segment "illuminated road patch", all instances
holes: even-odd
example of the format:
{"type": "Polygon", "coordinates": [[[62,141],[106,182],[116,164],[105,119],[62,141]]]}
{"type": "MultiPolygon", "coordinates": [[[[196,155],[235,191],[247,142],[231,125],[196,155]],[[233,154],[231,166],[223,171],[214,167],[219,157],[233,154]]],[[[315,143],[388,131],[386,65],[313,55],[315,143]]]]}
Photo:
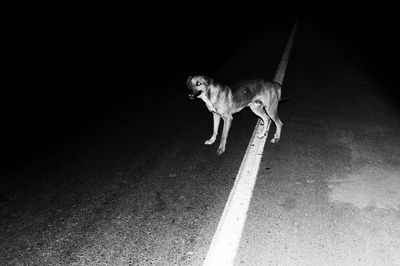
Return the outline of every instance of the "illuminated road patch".
{"type": "Polygon", "coordinates": [[[392,170],[375,167],[365,167],[367,168],[362,168],[360,172],[355,174],[350,175],[345,179],[330,178],[329,182],[329,186],[332,190],[330,197],[331,202],[341,202],[350,203],[359,208],[365,208],[370,206],[384,209],[388,209],[392,208],[396,210],[400,210],[400,172],[397,170],[392,170]]]}

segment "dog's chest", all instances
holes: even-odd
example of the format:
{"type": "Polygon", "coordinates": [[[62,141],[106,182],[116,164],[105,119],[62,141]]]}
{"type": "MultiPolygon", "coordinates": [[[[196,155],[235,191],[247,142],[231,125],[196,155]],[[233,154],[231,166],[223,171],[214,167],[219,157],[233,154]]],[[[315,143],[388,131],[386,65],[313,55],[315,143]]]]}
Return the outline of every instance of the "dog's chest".
{"type": "Polygon", "coordinates": [[[206,103],[206,105],[209,111],[211,112],[218,113],[218,112],[214,106],[210,103],[206,103]]]}
{"type": "Polygon", "coordinates": [[[219,114],[218,110],[217,109],[210,99],[206,97],[201,97],[201,99],[205,102],[206,106],[210,112],[211,112],[219,114]]]}

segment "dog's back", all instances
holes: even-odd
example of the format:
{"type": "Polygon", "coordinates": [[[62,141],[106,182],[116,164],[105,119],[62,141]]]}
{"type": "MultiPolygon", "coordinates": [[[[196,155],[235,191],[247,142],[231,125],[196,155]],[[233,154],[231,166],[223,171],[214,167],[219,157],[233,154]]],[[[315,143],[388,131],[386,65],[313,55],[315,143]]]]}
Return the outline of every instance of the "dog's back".
{"type": "Polygon", "coordinates": [[[232,101],[235,105],[233,109],[237,112],[241,110],[247,106],[252,102],[257,100],[261,97],[263,98],[271,91],[276,90],[280,99],[280,92],[281,92],[279,84],[262,80],[252,80],[250,81],[245,81],[231,87],[232,95],[232,101]]]}

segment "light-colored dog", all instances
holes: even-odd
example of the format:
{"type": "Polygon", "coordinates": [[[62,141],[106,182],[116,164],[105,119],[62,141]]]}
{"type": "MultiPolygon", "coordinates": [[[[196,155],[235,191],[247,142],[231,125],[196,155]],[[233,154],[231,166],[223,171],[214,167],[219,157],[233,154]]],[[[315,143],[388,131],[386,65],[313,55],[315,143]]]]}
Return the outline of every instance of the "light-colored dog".
{"type": "Polygon", "coordinates": [[[273,143],[278,143],[280,137],[283,124],[279,118],[277,112],[278,106],[281,96],[281,86],[276,82],[269,82],[260,80],[254,81],[244,82],[233,87],[223,85],[216,83],[210,78],[203,76],[188,77],[187,83],[189,90],[189,98],[192,99],[198,98],[204,101],[209,111],[213,113],[213,133],[210,139],[206,140],[205,144],[210,145],[214,143],[218,134],[218,130],[221,116],[224,121],[223,130],[221,139],[217,154],[220,155],[225,152],[225,148],[228,135],[232,120],[232,115],[240,111],[247,106],[258,116],[263,120],[263,128],[258,137],[261,138],[265,137],[270,123],[270,117],[276,125],[276,131],[274,137],[271,141],[273,143]]]}

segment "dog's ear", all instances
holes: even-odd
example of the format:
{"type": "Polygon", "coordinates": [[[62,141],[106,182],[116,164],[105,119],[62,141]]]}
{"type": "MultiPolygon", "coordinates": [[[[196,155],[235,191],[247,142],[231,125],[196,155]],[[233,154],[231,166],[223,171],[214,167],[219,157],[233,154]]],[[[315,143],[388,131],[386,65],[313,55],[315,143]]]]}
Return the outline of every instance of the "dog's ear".
{"type": "Polygon", "coordinates": [[[208,86],[214,81],[210,78],[205,76],[203,77],[205,82],[206,86],[208,86]]]}
{"type": "Polygon", "coordinates": [[[190,85],[191,84],[192,76],[189,76],[187,80],[187,85],[190,85]]]}

